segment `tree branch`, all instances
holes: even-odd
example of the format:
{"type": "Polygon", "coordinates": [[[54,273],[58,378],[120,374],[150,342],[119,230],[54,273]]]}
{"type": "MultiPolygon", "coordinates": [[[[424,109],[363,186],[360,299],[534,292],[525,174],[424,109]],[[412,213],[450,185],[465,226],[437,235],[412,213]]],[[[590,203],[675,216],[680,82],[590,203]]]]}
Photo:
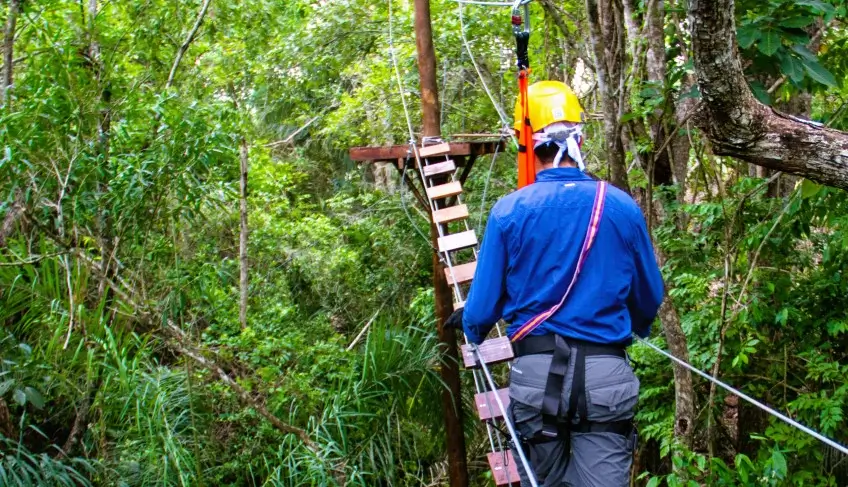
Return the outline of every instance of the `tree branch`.
{"type": "Polygon", "coordinates": [[[211,0],[204,0],[200,10],[193,26],[177,53],[176,57],[171,68],[167,82],[165,86],[166,90],[172,86],[176,72],[181,61],[194,39],[205,17],[209,7],[211,0]]]}
{"type": "Polygon", "coordinates": [[[734,0],[691,0],[689,4],[689,18],[692,31],[693,58],[704,107],[698,122],[713,145],[715,154],[731,156],[762,166],[802,176],[830,186],[848,189],[848,133],[826,128],[820,124],[789,115],[782,114],[762,104],[755,99],[746,81],[736,47],[734,11],[734,0]]]}
{"type": "Polygon", "coordinates": [[[297,427],[284,423],[268,411],[266,407],[249,394],[243,387],[234,380],[215,362],[205,357],[192,345],[186,334],[173,323],[169,321],[167,325],[167,330],[172,337],[168,344],[184,355],[192,359],[202,366],[215,372],[223,382],[229,386],[238,396],[241,402],[253,408],[277,429],[285,434],[294,434],[313,452],[318,453],[319,449],[306,431],[297,427]]]}

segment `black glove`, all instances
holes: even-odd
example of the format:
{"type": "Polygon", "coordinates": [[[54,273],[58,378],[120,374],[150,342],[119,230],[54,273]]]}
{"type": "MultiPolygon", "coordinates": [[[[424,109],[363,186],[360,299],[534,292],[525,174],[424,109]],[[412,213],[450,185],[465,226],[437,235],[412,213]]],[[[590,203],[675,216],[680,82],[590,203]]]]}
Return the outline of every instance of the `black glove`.
{"type": "Polygon", "coordinates": [[[444,329],[449,329],[453,328],[462,331],[463,329],[463,315],[464,307],[454,311],[446,321],[444,324],[444,329]]]}

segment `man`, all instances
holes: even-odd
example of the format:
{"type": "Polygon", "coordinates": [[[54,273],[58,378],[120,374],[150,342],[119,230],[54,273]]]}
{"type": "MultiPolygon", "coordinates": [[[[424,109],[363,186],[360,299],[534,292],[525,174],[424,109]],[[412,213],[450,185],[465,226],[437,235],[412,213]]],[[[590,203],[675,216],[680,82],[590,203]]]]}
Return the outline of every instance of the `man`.
{"type": "MultiPolygon", "coordinates": [[[[453,314],[445,326],[462,327],[469,340],[480,344],[499,318],[506,320],[516,355],[511,371],[509,415],[522,438],[522,444],[539,483],[546,487],[569,486],[627,487],[636,435],[632,420],[640,385],[624,353],[633,333],[647,337],[663,296],[663,285],[645,222],[638,206],[626,193],[584,175],[581,153],[583,111],[574,93],[563,82],[543,81],[529,87],[528,119],[534,134],[537,181],[499,200],[492,209],[482,243],[476,273],[464,308],[453,314]]],[[[519,462],[523,486],[530,485],[519,462]]],[[[522,122],[518,106],[516,125],[522,122]]]]}

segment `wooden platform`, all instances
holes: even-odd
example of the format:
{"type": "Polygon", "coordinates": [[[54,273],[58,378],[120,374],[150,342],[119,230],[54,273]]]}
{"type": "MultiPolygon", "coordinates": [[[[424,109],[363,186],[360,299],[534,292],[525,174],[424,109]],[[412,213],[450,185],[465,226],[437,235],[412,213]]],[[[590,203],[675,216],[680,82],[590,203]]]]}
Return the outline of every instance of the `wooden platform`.
{"type": "MultiPolygon", "coordinates": [[[[406,160],[408,153],[409,145],[393,145],[391,146],[367,147],[356,147],[349,149],[350,158],[354,161],[389,161],[394,162],[406,160]]],[[[504,143],[500,140],[483,140],[481,141],[455,142],[449,142],[451,156],[476,156],[494,153],[495,150],[504,151],[504,143]]],[[[460,159],[456,161],[459,166],[460,159]]]]}

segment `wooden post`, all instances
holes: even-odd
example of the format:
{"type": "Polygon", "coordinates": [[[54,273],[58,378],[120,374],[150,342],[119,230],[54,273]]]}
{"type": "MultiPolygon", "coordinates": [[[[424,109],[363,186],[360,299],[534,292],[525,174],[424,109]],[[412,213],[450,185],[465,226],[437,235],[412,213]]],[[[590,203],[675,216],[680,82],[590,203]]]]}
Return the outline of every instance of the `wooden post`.
{"type": "MultiPolygon", "coordinates": [[[[456,335],[453,329],[445,329],[443,325],[453,310],[453,298],[451,290],[444,277],[443,267],[437,254],[433,253],[433,275],[434,295],[439,339],[445,351],[445,361],[440,370],[441,378],[447,386],[442,393],[442,404],[445,421],[446,443],[449,466],[448,471],[451,487],[468,487],[468,479],[465,442],[463,428],[463,414],[461,402],[458,351],[456,341],[456,335]]],[[[420,84],[422,115],[422,132],[424,137],[437,137],[441,135],[438,95],[436,60],[432,37],[429,0],[415,0],[415,30],[420,84]]],[[[438,232],[436,225],[431,223],[431,239],[434,246],[437,244],[438,232]]]]}
{"type": "Polygon", "coordinates": [[[415,17],[414,21],[420,83],[422,114],[422,130],[424,136],[436,137],[441,135],[440,124],[440,108],[438,98],[437,73],[435,52],[433,44],[429,0],[415,0],[414,6],[415,10],[415,17]]]}

